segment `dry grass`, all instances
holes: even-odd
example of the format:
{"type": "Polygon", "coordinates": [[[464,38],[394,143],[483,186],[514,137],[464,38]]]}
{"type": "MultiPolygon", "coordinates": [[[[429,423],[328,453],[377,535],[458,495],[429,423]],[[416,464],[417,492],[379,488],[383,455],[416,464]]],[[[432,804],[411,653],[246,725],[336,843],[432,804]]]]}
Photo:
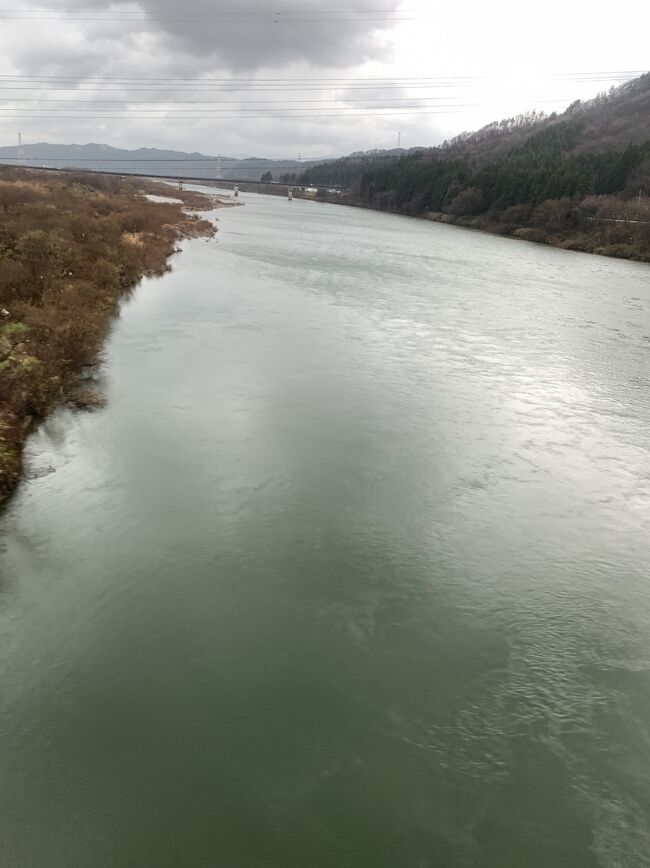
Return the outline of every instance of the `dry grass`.
{"type": "MultiPolygon", "coordinates": [[[[81,368],[95,362],[120,299],[146,274],[163,274],[180,238],[215,234],[213,224],[187,212],[184,206],[206,210],[216,207],[212,199],[190,191],[182,204],[149,202],[142,192],[169,195],[168,186],[94,175],[37,172],[0,168],[0,501],[7,497],[21,476],[22,447],[30,427],[63,397],[81,368]]],[[[75,389],[69,397],[76,406],[99,406],[102,398],[93,392],[75,389]]]]}

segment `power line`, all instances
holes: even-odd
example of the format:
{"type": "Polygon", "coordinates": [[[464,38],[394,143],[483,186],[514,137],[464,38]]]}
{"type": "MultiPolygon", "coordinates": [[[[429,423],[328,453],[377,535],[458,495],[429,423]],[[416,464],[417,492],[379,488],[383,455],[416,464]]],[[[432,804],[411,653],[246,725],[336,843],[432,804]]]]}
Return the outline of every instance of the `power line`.
{"type": "MultiPolygon", "coordinates": [[[[409,76],[353,77],[293,77],[285,78],[255,77],[235,78],[231,77],[219,78],[191,77],[155,77],[147,76],[143,77],[107,76],[84,76],[68,75],[62,76],[15,74],[0,74],[0,79],[77,80],[90,80],[126,82],[195,82],[199,83],[218,82],[232,83],[261,82],[293,83],[300,82],[403,82],[420,81],[433,82],[439,81],[476,80],[474,76],[409,76]]],[[[616,73],[588,73],[591,74],[624,74],[616,71],[616,73]]]]}
{"type": "MultiPolygon", "coordinates": [[[[354,91],[421,90],[431,90],[458,87],[454,85],[427,85],[423,84],[405,85],[346,85],[326,87],[322,86],[315,87],[307,85],[301,86],[278,86],[264,85],[258,86],[220,87],[216,86],[187,88],[172,86],[163,88],[154,86],[145,87],[128,85],[123,87],[111,86],[105,87],[43,86],[27,85],[16,85],[2,81],[0,85],[0,91],[21,91],[69,92],[82,93],[128,92],[137,93],[215,93],[270,92],[318,92],[338,90],[354,91]]],[[[623,83],[624,79],[588,79],[591,83],[619,81],[623,83]]]]}
{"type": "MultiPolygon", "coordinates": [[[[382,117],[398,115],[426,115],[459,113],[460,109],[445,110],[405,111],[370,114],[343,114],[337,113],[316,115],[312,114],[300,114],[254,115],[242,117],[241,115],[222,115],[214,119],[225,120],[279,119],[306,119],[356,117],[382,117]]],[[[54,115],[4,114],[0,119],[20,118],[35,119],[72,119],[76,120],[95,119],[147,119],[151,120],[158,119],[164,120],[166,115],[162,114],[157,116],[129,114],[115,115],[54,115]]],[[[194,118],[184,118],[187,120],[192,119],[199,120],[205,115],[198,115],[194,118]]]]}
{"type": "MultiPolygon", "coordinates": [[[[285,105],[275,108],[266,108],[267,103],[253,104],[225,103],[226,108],[167,108],[163,102],[156,108],[141,109],[140,105],[153,105],[149,103],[138,104],[137,112],[145,114],[162,112],[172,114],[199,113],[203,115],[231,112],[254,112],[267,111],[271,113],[286,111],[319,112],[336,110],[343,112],[355,111],[373,113],[378,110],[389,109],[422,108],[443,108],[447,107],[466,108],[484,104],[479,102],[435,102],[431,105],[421,101],[428,98],[421,98],[417,104],[391,105],[392,102],[412,102],[408,100],[387,100],[388,104],[367,106],[363,105],[346,106],[337,104],[320,106],[298,101],[295,109],[285,105]]],[[[93,110],[90,106],[95,104],[91,102],[75,108],[74,101],[66,100],[70,107],[60,107],[49,109],[21,106],[16,109],[12,106],[0,107],[0,111],[17,111],[29,113],[47,110],[58,113],[69,111],[82,114],[93,110]]],[[[98,108],[94,110],[101,113],[114,113],[128,110],[130,104],[126,100],[124,105],[108,108],[98,108]]],[[[275,100],[268,104],[276,104],[275,100]]]]}
{"type": "MultiPolygon", "coordinates": [[[[78,104],[89,105],[120,104],[127,103],[131,105],[159,105],[163,106],[180,105],[227,105],[237,107],[244,105],[295,104],[309,105],[321,103],[394,102],[408,102],[435,101],[448,100],[449,96],[422,96],[420,97],[381,97],[326,99],[296,100],[292,99],[250,100],[243,102],[232,100],[186,100],[182,101],[164,100],[135,100],[131,99],[95,100],[60,99],[20,97],[16,98],[8,97],[0,97],[0,102],[54,103],[72,105],[78,104]]],[[[552,100],[556,102],[565,100],[552,100]]]]}
{"type": "MultiPolygon", "coordinates": [[[[172,113],[199,112],[204,114],[225,111],[257,111],[264,110],[266,106],[280,105],[280,108],[269,108],[269,112],[284,111],[318,111],[332,109],[348,110],[347,103],[384,103],[383,105],[354,105],[348,108],[375,110],[389,108],[405,108],[410,107],[431,108],[448,106],[463,107],[475,107],[493,104],[485,100],[475,100],[471,102],[454,103],[446,102],[454,97],[420,96],[422,97],[341,98],[334,100],[317,99],[307,100],[298,100],[286,99],[237,101],[233,100],[135,100],[131,99],[91,100],[9,97],[0,97],[0,103],[11,103],[7,107],[0,106],[0,111],[13,110],[16,103],[30,103],[14,109],[23,112],[44,111],[42,107],[33,104],[53,104],[67,107],[50,109],[57,112],[69,110],[76,112],[85,112],[91,110],[84,107],[107,106],[114,106],[114,108],[100,108],[95,110],[105,112],[125,111],[131,106],[138,106],[138,111],[147,113],[153,111],[172,113]],[[392,106],[385,103],[410,103],[408,105],[392,106]],[[208,107],[217,105],[229,107],[222,109],[213,109],[208,107]],[[139,106],[158,106],[153,109],[143,109],[139,106]],[[174,108],[177,106],[192,106],[192,108],[174,108]],[[301,108],[292,109],[293,104],[301,108]]],[[[527,97],[537,105],[562,104],[567,102],[566,98],[542,99],[535,97],[527,97]]]]}
{"type": "MultiPolygon", "coordinates": [[[[59,13],[66,13],[111,14],[110,10],[100,10],[84,7],[59,8],[59,13]]],[[[266,13],[260,10],[249,10],[249,14],[271,15],[300,13],[306,10],[292,9],[270,11],[266,13]]],[[[19,13],[29,11],[37,12],[42,11],[51,11],[50,7],[42,5],[40,6],[34,5],[33,10],[18,9],[10,8],[0,9],[0,12],[13,13],[19,13]]],[[[357,10],[360,14],[393,14],[395,10],[384,8],[357,10]]],[[[308,10],[313,14],[341,14],[350,10],[336,9],[322,9],[308,10]]],[[[219,15],[242,14],[241,8],[231,10],[222,10],[219,15]]],[[[398,11],[410,14],[418,13],[422,9],[403,9],[398,11]]],[[[126,12],[123,14],[140,14],[136,12],[126,12]]],[[[186,13],[190,14],[205,14],[203,13],[186,13]]]]}
{"type": "MultiPolygon", "coordinates": [[[[458,96],[430,94],[431,90],[468,87],[478,79],[460,76],[440,77],[328,79],[306,78],[277,79],[258,77],[238,81],[231,79],[177,79],[151,78],[123,79],[109,77],[39,76],[2,74],[0,80],[0,103],[11,103],[0,109],[0,119],[18,118],[76,120],[99,119],[152,120],[179,117],[185,120],[282,119],[304,119],[409,115],[454,114],[456,110],[488,104],[482,101],[466,102],[447,102],[458,96]],[[167,100],[166,95],[205,93],[209,96],[225,93],[324,93],[344,90],[364,92],[398,90],[427,91],[422,96],[378,96],[294,99],[261,97],[241,102],[230,99],[199,99],[167,100]],[[69,91],[80,94],[116,92],[124,95],[114,99],[53,98],[48,95],[69,91]],[[62,86],[59,82],[97,83],[91,87],[62,86]],[[29,91],[39,95],[31,97],[7,96],[15,91],[29,91]],[[133,99],[129,93],[157,95],[157,99],[133,99]],[[62,107],[44,108],[48,104],[56,103],[62,107]],[[171,82],[180,82],[191,86],[177,86],[171,82]]],[[[627,78],[639,71],[581,72],[551,75],[553,81],[595,81],[627,78]]],[[[564,99],[539,99],[528,97],[536,103],[564,103],[564,99]]]]}
{"type": "Polygon", "coordinates": [[[0,12],[0,19],[18,21],[85,22],[98,23],[125,23],[147,25],[151,23],[204,23],[277,25],[301,23],[326,23],[345,22],[374,23],[387,22],[394,23],[414,21],[436,21],[434,16],[381,15],[371,16],[356,12],[347,12],[327,17],[320,17],[306,12],[287,15],[262,13],[263,17],[247,15],[189,17],[185,15],[176,17],[133,13],[130,18],[125,12],[118,15],[106,13],[77,15],[38,15],[25,12],[21,14],[0,12]]]}
{"type": "MultiPolygon", "coordinates": [[[[444,84],[458,85],[486,81],[491,81],[490,76],[414,76],[354,77],[293,77],[287,78],[255,77],[235,78],[231,77],[217,78],[195,77],[162,77],[90,76],[70,75],[56,76],[50,75],[0,74],[0,81],[8,83],[15,81],[20,83],[91,82],[101,85],[112,84],[126,85],[188,83],[196,85],[207,85],[214,84],[244,87],[256,84],[279,86],[291,86],[306,84],[311,86],[331,84],[352,85],[361,85],[371,82],[373,86],[423,84],[438,86],[444,84]]],[[[608,71],[586,71],[535,76],[541,80],[566,81],[607,79],[641,75],[645,70],[612,70],[608,71]]]]}
{"type": "MultiPolygon", "coordinates": [[[[299,173],[301,170],[313,168],[324,163],[336,162],[339,158],[330,158],[322,161],[312,160],[299,164],[283,166],[270,163],[258,166],[241,165],[237,164],[218,166],[213,163],[201,166],[194,166],[192,170],[201,171],[257,171],[280,171],[299,173]]],[[[28,166],[32,168],[53,168],[54,164],[64,162],[58,158],[42,158],[26,157],[27,162],[33,163],[38,162],[43,164],[28,166]]],[[[148,164],[146,160],[130,160],[125,162],[115,161],[106,161],[103,166],[110,167],[111,163],[124,166],[125,163],[136,169],[148,164]]],[[[167,171],[182,171],[179,167],[183,164],[183,160],[173,164],[170,160],[170,165],[160,166],[159,169],[167,171]]],[[[7,160],[16,163],[16,158],[5,157],[0,154],[0,165],[8,164],[7,160]]],[[[71,168],[76,168],[82,161],[70,161],[71,168]]],[[[94,164],[100,161],[86,161],[94,164]]]]}
{"type": "MultiPolygon", "coordinates": [[[[90,91],[99,90],[144,90],[159,92],[171,89],[184,91],[259,90],[308,90],[342,89],[434,88],[465,87],[491,82],[491,77],[482,78],[467,76],[433,77],[335,78],[230,78],[189,78],[85,76],[9,75],[3,73],[0,77],[0,86],[10,89],[57,90],[81,90],[81,86],[90,91]]],[[[621,80],[643,74],[642,69],[628,71],[588,72],[536,77],[541,81],[576,83],[621,80]]]]}
{"type": "MultiPolygon", "coordinates": [[[[103,118],[163,118],[183,115],[187,119],[232,118],[232,114],[243,119],[251,117],[283,118],[328,117],[368,117],[383,116],[388,110],[405,114],[448,114],[450,109],[457,110],[492,105],[483,99],[470,102],[451,102],[452,97],[408,97],[360,98],[342,98],[335,100],[289,100],[285,99],[236,101],[230,100],[187,100],[183,101],[119,99],[109,100],[91,100],[0,97],[0,103],[10,103],[0,107],[0,118],[103,118]],[[49,104],[57,104],[55,108],[45,108],[49,104]],[[16,102],[31,104],[17,106],[16,102]],[[380,103],[371,106],[365,103],[380,103]],[[132,105],[138,107],[131,112],[132,105]]],[[[536,105],[565,104],[567,99],[531,99],[536,105]]]]}
{"type": "MultiPolygon", "coordinates": [[[[226,103],[229,108],[167,108],[165,104],[158,108],[136,110],[139,115],[155,114],[161,116],[190,114],[198,118],[216,116],[229,112],[236,112],[245,117],[246,113],[265,111],[271,118],[279,112],[308,112],[317,117],[323,112],[331,112],[334,108],[343,116],[351,112],[356,112],[356,116],[374,116],[377,112],[386,110],[423,109],[474,108],[491,104],[483,101],[476,102],[424,104],[365,106],[345,106],[337,105],[320,107],[308,104],[295,109],[285,107],[265,109],[264,103],[253,107],[247,107],[234,103],[226,103]]],[[[72,104],[72,109],[62,108],[51,109],[20,107],[16,109],[12,106],[0,107],[0,112],[19,112],[27,117],[34,116],[41,111],[52,111],[58,115],[68,111],[76,112],[76,116],[85,117],[92,109],[74,107],[74,101],[67,100],[63,102],[72,104]]],[[[131,115],[128,104],[123,107],[95,109],[104,116],[113,116],[121,114],[131,115]]],[[[541,100],[538,104],[564,104],[567,100],[541,100]]],[[[396,100],[390,102],[402,102],[411,100],[396,100]]],[[[91,106],[96,103],[89,102],[91,106]]]]}
{"type": "Polygon", "coordinates": [[[275,91],[365,89],[372,90],[396,88],[425,88],[436,89],[466,87],[476,83],[468,81],[437,81],[415,80],[411,81],[389,80],[384,81],[370,80],[336,80],[319,82],[314,80],[278,82],[271,80],[261,80],[247,81],[229,80],[222,83],[215,81],[155,81],[147,82],[143,80],[131,81],[108,80],[104,81],[68,78],[56,80],[12,80],[0,79],[0,86],[6,89],[17,90],[21,89],[38,90],[81,90],[83,85],[89,91],[114,90],[125,90],[163,92],[174,90],[191,92],[212,91],[221,91],[268,90],[275,91]]]}
{"type": "MultiPolygon", "coordinates": [[[[158,117],[179,116],[190,116],[186,119],[197,119],[213,117],[219,118],[226,114],[240,116],[245,119],[250,114],[264,112],[264,117],[329,117],[336,116],[373,117],[380,111],[405,111],[409,109],[422,110],[432,108],[428,106],[388,106],[377,107],[377,111],[360,111],[358,107],[336,107],[336,114],[331,114],[331,108],[318,110],[306,108],[302,109],[270,109],[265,112],[263,108],[247,109],[213,109],[201,111],[194,109],[178,109],[170,110],[154,109],[131,112],[127,109],[113,109],[97,110],[100,117],[129,117],[135,115],[139,117],[154,116],[158,117]],[[297,114],[286,112],[302,112],[297,114]]],[[[48,111],[52,112],[51,117],[64,116],[67,110],[57,110],[37,109],[33,110],[5,108],[0,108],[0,118],[8,116],[4,112],[12,112],[12,117],[20,116],[28,118],[41,116],[39,112],[48,111]]],[[[440,112],[449,108],[454,109],[476,107],[481,104],[453,104],[434,107],[440,112]]],[[[89,116],[89,110],[79,110],[72,116],[81,118],[89,116]]]]}
{"type": "MultiPolygon", "coordinates": [[[[72,91],[77,93],[110,92],[116,91],[121,93],[127,90],[131,92],[166,93],[172,92],[186,93],[255,92],[317,92],[337,90],[359,90],[363,91],[405,89],[406,85],[346,85],[331,87],[293,86],[289,87],[267,86],[245,87],[219,87],[215,86],[190,88],[173,86],[164,88],[152,86],[148,87],[118,87],[114,86],[106,87],[85,87],[59,86],[51,87],[14,85],[0,81],[0,88],[5,91],[39,91],[54,92],[61,91],[65,92],[72,91]]],[[[453,85],[408,85],[409,89],[426,90],[453,87],[453,85]]]]}
{"type": "MultiPolygon", "coordinates": [[[[334,162],[344,159],[354,159],[356,158],[331,156],[320,158],[304,158],[301,162],[295,161],[291,164],[284,164],[270,160],[255,165],[250,160],[227,157],[181,158],[143,158],[135,156],[131,158],[85,158],[45,156],[27,156],[24,158],[31,161],[42,160],[57,162],[88,163],[149,164],[196,164],[231,163],[232,165],[223,167],[229,170],[233,168],[240,169],[296,169],[302,167],[310,168],[309,164],[328,162],[334,162]]],[[[0,163],[8,161],[16,161],[21,158],[0,155],[0,163]]],[[[215,168],[209,165],[204,168],[215,168]]]]}
{"type": "MultiPolygon", "coordinates": [[[[343,118],[347,117],[362,118],[382,117],[387,115],[388,111],[356,113],[351,112],[321,113],[314,112],[298,114],[275,113],[253,114],[224,114],[215,112],[192,115],[171,112],[163,113],[129,113],[131,112],[94,114],[84,113],[71,115],[60,113],[43,115],[34,113],[30,114],[22,113],[0,114],[0,120],[7,118],[40,119],[44,118],[55,119],[72,119],[83,120],[87,118],[100,119],[148,119],[153,120],[177,117],[183,120],[217,120],[234,119],[247,120],[251,119],[298,118],[343,118]]],[[[456,106],[442,107],[435,110],[421,110],[420,106],[409,112],[407,107],[386,106],[385,110],[390,110],[391,114],[409,115],[448,114],[456,113],[467,106],[456,106]]]]}

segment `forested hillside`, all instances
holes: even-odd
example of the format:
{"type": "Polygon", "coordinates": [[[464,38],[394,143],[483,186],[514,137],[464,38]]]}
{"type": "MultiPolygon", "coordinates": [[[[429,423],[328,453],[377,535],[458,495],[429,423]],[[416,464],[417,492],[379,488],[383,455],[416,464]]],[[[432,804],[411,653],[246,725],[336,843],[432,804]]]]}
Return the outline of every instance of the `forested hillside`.
{"type": "MultiPolygon", "coordinates": [[[[464,134],[438,148],[375,166],[340,167],[341,177],[347,176],[350,187],[346,202],[448,222],[589,251],[650,261],[650,73],[585,103],[575,102],[565,113],[548,117],[534,113],[491,124],[476,133],[464,134]]],[[[305,183],[325,185],[334,181],[337,163],[309,170],[305,175],[305,183]]]]}

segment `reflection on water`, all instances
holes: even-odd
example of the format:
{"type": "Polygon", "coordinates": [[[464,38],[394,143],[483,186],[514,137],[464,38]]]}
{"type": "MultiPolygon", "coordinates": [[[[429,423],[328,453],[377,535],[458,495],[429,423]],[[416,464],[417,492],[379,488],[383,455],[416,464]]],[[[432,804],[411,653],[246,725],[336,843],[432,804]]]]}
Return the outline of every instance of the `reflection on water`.
{"type": "Polygon", "coordinates": [[[145,282],[123,311],[106,353],[107,407],[92,414],[57,413],[31,438],[28,478],[0,522],[0,755],[1,865],[67,868],[72,865],[270,868],[390,868],[650,866],[650,688],[648,564],[650,560],[650,291],[646,267],[538,247],[414,220],[272,197],[248,196],[245,208],[221,212],[218,239],[189,241],[168,276],[145,282]]]}

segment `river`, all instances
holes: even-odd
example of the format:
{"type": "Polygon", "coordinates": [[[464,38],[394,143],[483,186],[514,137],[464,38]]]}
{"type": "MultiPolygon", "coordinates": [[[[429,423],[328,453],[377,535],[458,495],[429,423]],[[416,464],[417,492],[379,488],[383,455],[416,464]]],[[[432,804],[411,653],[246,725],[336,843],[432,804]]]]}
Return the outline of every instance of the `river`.
{"type": "Polygon", "coordinates": [[[218,211],[219,237],[187,241],[164,278],[145,280],[125,305],[108,343],[102,377],[108,405],[92,414],[58,410],[29,441],[27,478],[0,519],[0,866],[8,868],[632,868],[650,865],[650,276],[647,266],[562,251],[427,222],[330,205],[247,194],[244,207],[218,211]]]}

